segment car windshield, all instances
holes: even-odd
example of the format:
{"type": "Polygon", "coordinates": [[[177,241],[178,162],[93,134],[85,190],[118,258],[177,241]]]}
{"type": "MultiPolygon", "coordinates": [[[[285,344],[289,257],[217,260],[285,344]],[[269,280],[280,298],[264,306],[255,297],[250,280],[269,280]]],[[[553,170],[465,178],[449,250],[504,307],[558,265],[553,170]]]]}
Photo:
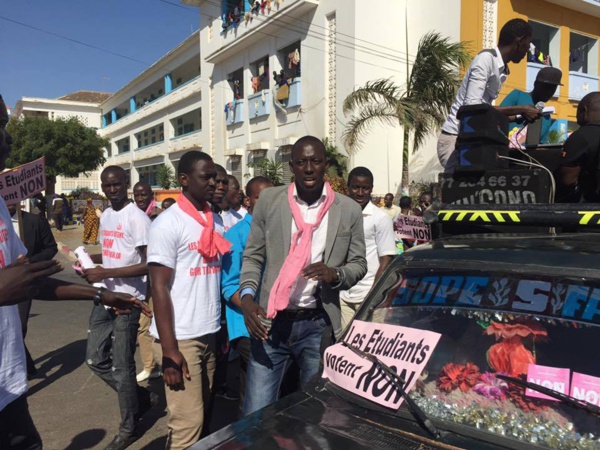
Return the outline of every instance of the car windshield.
{"type": "MultiPolygon", "coordinates": [[[[370,308],[362,309],[356,323],[385,324],[436,333],[441,335],[422,372],[415,375],[416,380],[410,380],[410,372],[404,373],[407,383],[413,382],[410,395],[430,418],[465,425],[481,431],[482,439],[493,441],[497,435],[550,448],[600,448],[600,417],[577,406],[566,404],[497,377],[503,375],[538,384],[595,405],[600,405],[600,363],[595,346],[600,340],[600,282],[580,279],[482,271],[413,269],[399,267],[395,273],[388,276],[388,286],[379,289],[380,294],[370,297],[370,308]]],[[[391,355],[398,344],[390,341],[373,339],[371,345],[363,348],[376,355],[391,355]]]]}

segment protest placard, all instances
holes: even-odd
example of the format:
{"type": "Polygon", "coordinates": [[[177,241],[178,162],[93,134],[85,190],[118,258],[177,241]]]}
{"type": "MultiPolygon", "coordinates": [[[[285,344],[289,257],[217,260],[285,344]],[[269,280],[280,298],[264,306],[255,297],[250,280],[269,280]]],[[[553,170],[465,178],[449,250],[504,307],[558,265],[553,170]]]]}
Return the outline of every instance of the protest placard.
{"type": "Polygon", "coordinates": [[[409,215],[399,215],[396,219],[395,223],[396,233],[396,239],[406,239],[424,242],[431,240],[431,233],[429,225],[425,225],[423,218],[419,216],[409,215]]]}
{"type": "Polygon", "coordinates": [[[29,198],[38,193],[43,191],[46,187],[45,158],[43,157],[33,161],[4,172],[0,176],[0,194],[4,199],[7,205],[17,204],[24,200],[29,198]]]}
{"type": "MultiPolygon", "coordinates": [[[[393,325],[354,321],[346,337],[345,342],[375,356],[391,368],[406,382],[403,388],[407,392],[412,389],[424,369],[440,338],[440,333],[393,325]]],[[[403,400],[395,384],[378,365],[361,357],[349,348],[340,343],[330,347],[325,351],[323,376],[335,384],[361,397],[390,408],[398,409],[403,400]]]]}

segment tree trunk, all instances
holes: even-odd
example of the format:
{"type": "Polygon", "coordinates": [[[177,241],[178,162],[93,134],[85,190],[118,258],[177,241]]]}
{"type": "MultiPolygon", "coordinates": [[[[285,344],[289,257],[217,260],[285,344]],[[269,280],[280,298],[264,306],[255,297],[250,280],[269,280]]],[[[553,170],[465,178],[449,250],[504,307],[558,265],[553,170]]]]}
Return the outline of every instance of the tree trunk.
{"type": "Polygon", "coordinates": [[[403,149],[402,168],[401,187],[401,191],[402,195],[408,195],[409,179],[409,141],[410,135],[408,129],[404,126],[403,149]]]}
{"type": "Polygon", "coordinates": [[[51,196],[55,194],[56,177],[52,175],[47,175],[46,178],[46,186],[45,193],[47,196],[51,196]]]}

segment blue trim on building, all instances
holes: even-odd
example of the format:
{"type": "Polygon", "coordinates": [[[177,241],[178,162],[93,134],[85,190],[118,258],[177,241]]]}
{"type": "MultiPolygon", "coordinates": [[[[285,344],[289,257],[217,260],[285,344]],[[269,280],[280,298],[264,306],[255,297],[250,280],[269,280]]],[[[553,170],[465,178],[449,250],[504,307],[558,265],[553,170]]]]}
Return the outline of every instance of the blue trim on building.
{"type": "Polygon", "coordinates": [[[166,74],[164,78],[164,88],[165,94],[166,94],[170,93],[173,89],[172,79],[172,75],[170,74],[166,74]]]}

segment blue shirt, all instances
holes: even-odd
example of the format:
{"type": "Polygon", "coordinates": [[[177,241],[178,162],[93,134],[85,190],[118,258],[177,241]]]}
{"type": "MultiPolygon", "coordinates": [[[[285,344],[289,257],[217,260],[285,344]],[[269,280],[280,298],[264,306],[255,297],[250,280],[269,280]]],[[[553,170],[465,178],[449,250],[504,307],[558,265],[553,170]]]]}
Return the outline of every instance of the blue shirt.
{"type": "Polygon", "coordinates": [[[231,298],[239,289],[240,278],[243,256],[247,241],[251,228],[252,217],[248,213],[243,219],[228,230],[224,236],[232,245],[230,253],[225,254],[222,259],[221,290],[222,294],[226,301],[226,317],[229,340],[232,341],[240,337],[250,337],[245,324],[243,314],[239,308],[231,303],[231,298]]]}
{"type": "MultiPolygon", "coordinates": [[[[530,105],[535,106],[532,98],[530,94],[516,89],[511,91],[499,106],[504,107],[526,105],[530,105]]],[[[545,143],[552,124],[554,120],[548,115],[543,115],[542,117],[541,134],[540,143],[545,143]]],[[[515,122],[509,122],[509,133],[515,128],[520,128],[524,125],[515,122]]]]}

